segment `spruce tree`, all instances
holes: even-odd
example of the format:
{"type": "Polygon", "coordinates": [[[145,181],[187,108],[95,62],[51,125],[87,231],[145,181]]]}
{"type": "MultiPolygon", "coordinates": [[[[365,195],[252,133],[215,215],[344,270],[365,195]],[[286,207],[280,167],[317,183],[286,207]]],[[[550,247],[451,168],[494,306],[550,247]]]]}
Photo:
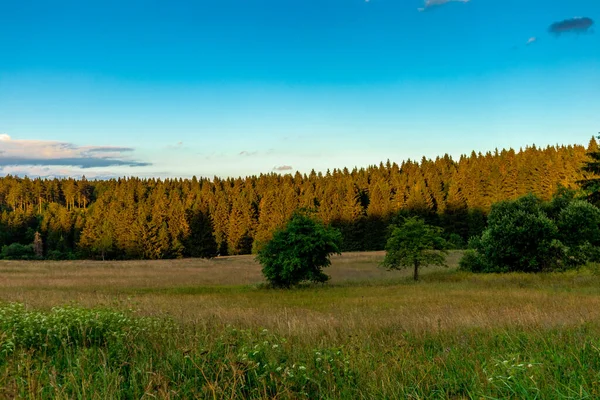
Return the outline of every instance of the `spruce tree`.
{"type": "MultiPolygon", "coordinates": [[[[586,193],[590,202],[596,205],[600,205],[600,150],[596,141],[593,137],[588,147],[588,151],[586,154],[589,159],[585,161],[582,169],[586,174],[584,179],[582,179],[577,182],[586,193]]],[[[600,139],[600,134],[597,138],[600,139]]]]}

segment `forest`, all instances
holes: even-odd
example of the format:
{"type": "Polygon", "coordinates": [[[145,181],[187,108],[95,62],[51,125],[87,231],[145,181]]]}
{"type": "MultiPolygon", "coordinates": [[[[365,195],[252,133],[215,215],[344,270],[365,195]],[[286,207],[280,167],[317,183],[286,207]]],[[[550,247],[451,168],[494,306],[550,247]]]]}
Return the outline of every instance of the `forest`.
{"type": "Polygon", "coordinates": [[[254,253],[300,208],[312,211],[318,219],[341,230],[344,251],[380,250],[384,248],[389,225],[402,216],[420,216],[429,223],[443,228],[447,239],[457,248],[464,247],[470,237],[481,233],[486,225],[486,216],[492,204],[504,200],[512,200],[529,193],[548,201],[559,188],[576,189],[580,180],[587,178],[581,167],[588,159],[587,153],[598,151],[598,142],[592,137],[587,147],[580,145],[559,145],[542,148],[531,145],[516,151],[512,149],[463,155],[456,161],[446,154],[435,159],[407,160],[399,164],[389,161],[365,168],[337,169],[324,173],[264,174],[242,178],[142,179],[133,177],[108,180],[22,178],[11,176],[0,178],[0,242],[2,258],[90,259],[156,259],[246,254],[254,253]]]}

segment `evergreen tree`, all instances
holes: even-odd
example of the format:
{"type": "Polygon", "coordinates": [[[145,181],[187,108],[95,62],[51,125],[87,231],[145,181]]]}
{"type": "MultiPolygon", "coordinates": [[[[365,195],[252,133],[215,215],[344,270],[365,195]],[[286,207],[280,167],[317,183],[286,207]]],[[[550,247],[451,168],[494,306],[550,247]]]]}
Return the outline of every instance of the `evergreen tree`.
{"type": "MultiPolygon", "coordinates": [[[[596,205],[600,205],[600,150],[596,141],[593,137],[589,143],[587,155],[589,159],[584,162],[582,170],[586,173],[585,177],[577,182],[580,186],[587,194],[589,201],[596,205]]],[[[598,136],[599,140],[600,136],[598,136]]]]}

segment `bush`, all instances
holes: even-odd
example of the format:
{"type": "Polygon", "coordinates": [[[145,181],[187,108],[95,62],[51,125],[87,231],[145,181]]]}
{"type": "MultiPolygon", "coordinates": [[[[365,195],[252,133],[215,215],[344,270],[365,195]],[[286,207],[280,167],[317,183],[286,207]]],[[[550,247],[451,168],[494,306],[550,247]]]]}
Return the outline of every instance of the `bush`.
{"type": "Polygon", "coordinates": [[[560,238],[563,243],[569,246],[579,246],[583,245],[587,242],[593,246],[600,246],[600,209],[587,202],[579,200],[575,200],[563,209],[558,216],[557,224],[560,234],[560,238]]]}
{"type": "Polygon", "coordinates": [[[462,237],[456,233],[451,233],[447,236],[446,240],[449,249],[464,249],[466,244],[462,237]]]}
{"type": "Polygon", "coordinates": [[[34,250],[33,245],[23,245],[19,243],[11,243],[13,244],[3,246],[0,255],[1,259],[12,260],[27,260],[36,259],[34,250]]]}
{"type": "Polygon", "coordinates": [[[513,271],[536,272],[551,270],[560,266],[564,251],[562,244],[557,240],[558,230],[555,223],[542,211],[541,201],[532,195],[528,195],[514,201],[507,201],[494,204],[488,218],[488,226],[479,239],[471,240],[471,246],[478,254],[479,260],[471,254],[462,265],[471,265],[475,268],[483,268],[480,272],[509,272],[513,271]]]}
{"type": "Polygon", "coordinates": [[[531,272],[562,270],[579,266],[600,259],[600,209],[584,201],[575,200],[572,193],[563,191],[549,203],[543,204],[534,195],[528,195],[514,201],[494,204],[489,215],[488,226],[481,236],[470,239],[469,246],[473,251],[466,253],[460,264],[462,269],[477,272],[510,272],[514,271],[531,272]],[[548,213],[555,216],[554,220],[548,217],[548,213]]]}
{"type": "Polygon", "coordinates": [[[490,269],[484,257],[475,250],[471,249],[466,250],[459,262],[459,270],[473,272],[477,273],[480,272],[486,272],[490,270],[490,269]]]}
{"type": "Polygon", "coordinates": [[[556,242],[558,230],[554,222],[548,218],[541,209],[541,203],[536,197],[529,195],[512,202],[502,202],[493,206],[488,219],[488,227],[482,235],[479,250],[491,265],[502,270],[532,272],[537,272],[552,269],[555,260],[553,256],[553,248],[557,246],[556,242]]]}
{"type": "Polygon", "coordinates": [[[63,252],[59,250],[52,250],[47,252],[46,259],[51,260],[73,260],[77,259],[76,255],[71,252],[63,252]]]}
{"type": "Polygon", "coordinates": [[[327,227],[303,214],[295,213],[284,228],[275,232],[272,239],[258,252],[257,259],[263,266],[262,272],[272,286],[288,288],[303,281],[325,282],[330,278],[322,272],[322,268],[330,265],[330,254],[339,254],[342,241],[340,232],[333,228],[327,227]]]}

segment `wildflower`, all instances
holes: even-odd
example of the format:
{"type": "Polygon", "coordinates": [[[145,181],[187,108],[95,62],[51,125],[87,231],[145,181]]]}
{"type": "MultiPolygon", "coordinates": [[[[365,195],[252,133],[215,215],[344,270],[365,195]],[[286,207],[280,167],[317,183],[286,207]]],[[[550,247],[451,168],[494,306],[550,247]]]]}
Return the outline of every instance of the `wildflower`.
{"type": "Polygon", "coordinates": [[[304,366],[299,366],[299,370],[304,371],[306,370],[306,367],[304,366]]]}
{"type": "Polygon", "coordinates": [[[272,347],[272,349],[275,349],[279,347],[277,344],[274,344],[272,347]]]}

